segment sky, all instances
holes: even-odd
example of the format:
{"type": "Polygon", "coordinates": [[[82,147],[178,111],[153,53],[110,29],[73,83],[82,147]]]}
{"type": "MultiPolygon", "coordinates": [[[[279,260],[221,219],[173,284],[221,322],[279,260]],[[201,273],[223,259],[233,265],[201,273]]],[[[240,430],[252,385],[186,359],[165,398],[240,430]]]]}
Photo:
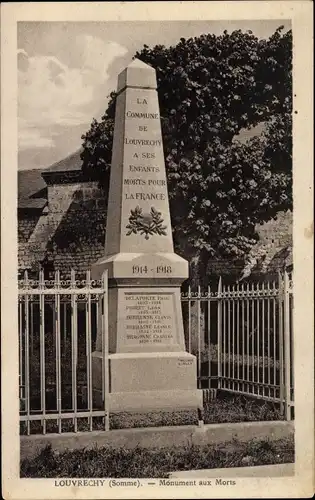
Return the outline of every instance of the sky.
{"type": "Polygon", "coordinates": [[[151,47],[157,44],[168,46],[177,44],[181,37],[188,38],[206,33],[221,34],[225,29],[229,32],[239,29],[245,31],[250,30],[259,38],[268,38],[282,24],[286,30],[291,28],[288,22],[274,20],[260,21],[200,21],[186,22],[180,21],[162,22],[18,22],[18,29],[18,169],[45,168],[60,160],[79,149],[82,143],[81,136],[88,130],[93,118],[100,119],[107,107],[109,93],[116,88],[118,74],[130,63],[137,50],[142,50],[144,43],[151,47]]]}

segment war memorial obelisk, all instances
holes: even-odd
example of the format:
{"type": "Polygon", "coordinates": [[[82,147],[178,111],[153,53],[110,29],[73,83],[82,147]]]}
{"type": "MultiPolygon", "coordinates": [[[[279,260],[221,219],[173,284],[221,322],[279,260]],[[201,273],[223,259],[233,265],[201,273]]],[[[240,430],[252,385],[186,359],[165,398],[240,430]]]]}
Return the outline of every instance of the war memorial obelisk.
{"type": "MultiPolygon", "coordinates": [[[[185,346],[180,296],[180,286],[188,276],[188,262],[174,253],[157,91],[156,73],[153,68],[136,58],[118,77],[116,108],[104,256],[92,268],[92,277],[97,280],[107,268],[109,281],[108,305],[109,327],[109,406],[111,411],[139,411],[193,409],[201,407],[202,398],[201,391],[197,390],[196,369],[196,358],[185,351],[185,346]]],[[[96,350],[93,354],[93,368],[94,392],[101,392],[102,354],[99,337],[97,339],[96,350]]]]}

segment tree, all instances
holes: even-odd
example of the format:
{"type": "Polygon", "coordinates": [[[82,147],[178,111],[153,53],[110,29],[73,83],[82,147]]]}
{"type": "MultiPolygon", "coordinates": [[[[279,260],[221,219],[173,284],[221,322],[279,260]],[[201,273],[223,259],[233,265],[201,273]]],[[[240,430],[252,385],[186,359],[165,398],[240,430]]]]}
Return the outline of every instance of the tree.
{"type": "MultiPolygon", "coordinates": [[[[177,45],[167,48],[161,44],[151,48],[146,46],[134,56],[156,68],[166,166],[174,240],[177,251],[193,259],[202,275],[209,259],[221,258],[244,258],[257,240],[255,225],[274,217],[278,211],[290,209],[292,205],[292,31],[283,34],[281,26],[268,40],[260,40],[250,31],[244,33],[240,30],[218,36],[207,34],[195,38],[181,39],[177,45]],[[250,129],[262,123],[264,127],[263,133],[245,142],[237,139],[243,129],[250,129]]],[[[94,119],[90,129],[83,137],[82,167],[87,171],[96,172],[107,191],[108,187],[116,94],[112,93],[107,111],[99,123],[94,119]]]]}

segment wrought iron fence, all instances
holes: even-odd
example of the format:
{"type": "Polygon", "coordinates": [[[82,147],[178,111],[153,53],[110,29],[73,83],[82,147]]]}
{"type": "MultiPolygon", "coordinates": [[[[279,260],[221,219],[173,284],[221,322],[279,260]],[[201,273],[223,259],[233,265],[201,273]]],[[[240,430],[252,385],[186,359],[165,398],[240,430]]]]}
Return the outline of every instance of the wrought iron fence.
{"type": "Polygon", "coordinates": [[[233,285],[224,285],[220,279],[215,289],[209,287],[203,292],[199,286],[195,291],[189,287],[187,291],[182,293],[184,324],[187,350],[197,356],[198,387],[204,389],[218,389],[251,396],[279,403],[281,411],[287,419],[292,419],[294,410],[293,351],[293,288],[292,275],[285,272],[274,281],[238,283],[233,285]]]}
{"type": "Polygon", "coordinates": [[[108,392],[108,355],[107,276],[106,272],[100,281],[91,280],[89,270],[84,280],[77,280],[73,270],[69,280],[61,280],[58,270],[52,280],[45,280],[43,272],[39,272],[39,280],[30,280],[26,271],[23,280],[19,280],[19,371],[21,432],[28,434],[35,432],[61,432],[66,430],[75,432],[79,429],[93,430],[93,426],[96,420],[99,428],[109,429],[106,392],[108,392]],[[100,407],[95,404],[93,397],[92,353],[95,349],[97,329],[101,334],[101,342],[103,370],[102,387],[104,406],[100,407]]]}
{"type": "MultiPolygon", "coordinates": [[[[21,432],[26,434],[101,429],[109,430],[108,387],[108,339],[107,274],[99,281],[92,281],[88,270],[83,280],[78,280],[73,270],[69,279],[62,279],[57,271],[52,280],[45,280],[43,272],[39,273],[39,280],[29,279],[27,272],[19,283],[19,348],[20,412],[21,432]],[[92,354],[95,349],[97,332],[101,332],[102,368],[102,407],[93,396],[93,383],[92,354]]],[[[191,288],[182,293],[182,303],[186,344],[187,350],[197,355],[197,373],[198,387],[204,390],[205,397],[217,389],[256,397],[276,402],[287,419],[293,418],[293,295],[292,276],[286,273],[275,282],[224,285],[220,279],[215,289],[209,287],[203,292],[199,286],[194,292],[191,288]]]]}

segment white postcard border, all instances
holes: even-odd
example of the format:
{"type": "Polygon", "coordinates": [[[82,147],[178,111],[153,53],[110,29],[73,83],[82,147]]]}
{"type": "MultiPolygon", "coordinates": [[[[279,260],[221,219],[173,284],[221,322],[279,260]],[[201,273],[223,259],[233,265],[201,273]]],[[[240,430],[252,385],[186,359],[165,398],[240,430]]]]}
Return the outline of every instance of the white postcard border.
{"type": "Polygon", "coordinates": [[[312,3],[307,1],[289,1],[215,2],[168,2],[166,7],[165,2],[98,3],[94,2],[59,3],[31,3],[2,4],[1,9],[1,111],[1,187],[2,257],[1,261],[2,289],[2,345],[2,484],[4,497],[13,499],[74,498],[236,498],[303,497],[312,495],[314,486],[314,397],[313,272],[313,178],[312,174],[313,156],[313,116],[312,3]],[[294,114],[293,129],[294,135],[293,154],[294,176],[294,323],[296,426],[296,455],[295,478],[238,478],[234,487],[158,487],[146,486],[147,481],[141,480],[142,486],[138,488],[81,487],[55,488],[53,479],[19,479],[19,423],[17,323],[16,305],[17,301],[17,145],[17,77],[16,58],[18,21],[85,21],[182,20],[206,20],[291,19],[293,24],[294,62],[294,114]]]}

